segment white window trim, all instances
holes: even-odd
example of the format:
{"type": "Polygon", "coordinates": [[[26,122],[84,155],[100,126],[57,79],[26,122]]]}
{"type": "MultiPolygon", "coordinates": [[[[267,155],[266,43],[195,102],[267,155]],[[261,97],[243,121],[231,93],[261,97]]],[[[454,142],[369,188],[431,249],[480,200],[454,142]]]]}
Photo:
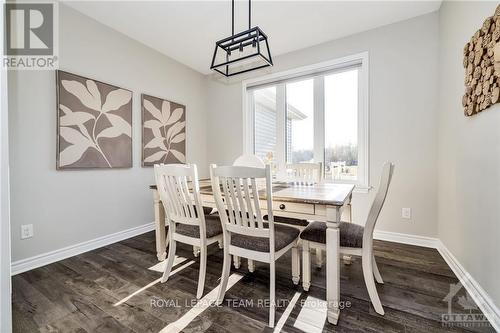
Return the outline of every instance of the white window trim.
{"type": "MultiPolygon", "coordinates": [[[[253,130],[254,122],[252,109],[254,100],[247,98],[247,88],[277,81],[286,80],[301,76],[310,75],[317,73],[344,68],[350,65],[360,64],[359,79],[358,83],[360,90],[358,105],[358,130],[360,142],[363,142],[358,147],[359,166],[363,164],[362,173],[358,175],[358,180],[356,183],[356,190],[360,192],[366,192],[370,189],[369,174],[370,167],[369,164],[369,102],[369,53],[366,51],[361,53],[288,70],[267,75],[242,81],[243,142],[243,152],[246,154],[253,154],[253,130]]],[[[315,160],[322,161],[324,152],[319,150],[316,140],[324,139],[324,132],[323,125],[318,127],[315,126],[315,132],[318,128],[320,135],[315,135],[315,145],[314,156],[315,160]]],[[[321,120],[322,116],[317,114],[319,109],[315,107],[314,122],[316,125],[317,120],[321,120]]],[[[324,104],[324,101],[315,98],[314,103],[324,104]]],[[[319,107],[324,108],[324,105],[319,107]]]]}

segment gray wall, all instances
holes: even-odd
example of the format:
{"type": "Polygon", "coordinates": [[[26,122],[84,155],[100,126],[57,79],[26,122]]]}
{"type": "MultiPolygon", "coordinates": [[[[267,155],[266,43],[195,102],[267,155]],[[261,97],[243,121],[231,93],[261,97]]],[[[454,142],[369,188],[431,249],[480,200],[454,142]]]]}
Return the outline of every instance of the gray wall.
{"type": "MultiPolygon", "coordinates": [[[[376,229],[394,232],[433,237],[437,236],[437,95],[438,85],[438,13],[433,13],[416,18],[276,57],[274,61],[276,65],[266,72],[278,72],[362,52],[369,51],[370,97],[370,173],[371,185],[377,186],[382,164],[389,159],[397,165],[387,203],[376,229]],[[411,221],[401,219],[401,207],[411,207],[413,216],[411,221]]],[[[215,163],[230,163],[243,152],[241,85],[239,81],[209,80],[209,94],[208,161],[215,163]]],[[[375,191],[369,194],[355,194],[353,204],[355,221],[363,224],[375,191]]]]}
{"type": "MultiPolygon", "coordinates": [[[[12,328],[11,317],[11,259],[10,236],[10,221],[9,176],[9,168],[8,117],[8,91],[7,70],[1,70],[0,73],[0,332],[10,332],[12,328]]],[[[0,12],[0,25],[3,26],[3,9],[0,12]]],[[[0,47],[3,55],[3,35],[0,38],[1,43],[0,47]]]]}
{"type": "Polygon", "coordinates": [[[438,188],[439,208],[439,238],[465,268],[480,284],[492,298],[496,305],[500,307],[500,240],[500,108],[498,104],[472,117],[464,117],[461,103],[464,87],[463,81],[464,71],[462,63],[463,47],[470,38],[482,25],[485,18],[493,15],[498,2],[444,2],[440,12],[440,60],[439,139],[439,184],[438,188]]]}
{"type": "MultiPolygon", "coordinates": [[[[183,103],[187,106],[187,160],[206,167],[206,149],[204,143],[206,136],[206,85],[204,76],[145,46],[65,6],[60,3],[60,69],[89,77],[133,90],[133,168],[118,170],[55,171],[56,141],[56,112],[55,75],[53,71],[13,71],[9,79],[9,108],[11,181],[12,247],[13,261],[30,257],[148,223],[153,221],[152,197],[147,185],[153,182],[153,169],[141,167],[140,93],[144,92],[183,103]],[[35,235],[32,239],[20,240],[20,225],[33,223],[35,235]]],[[[207,175],[207,170],[202,168],[202,175],[207,175]]]]}

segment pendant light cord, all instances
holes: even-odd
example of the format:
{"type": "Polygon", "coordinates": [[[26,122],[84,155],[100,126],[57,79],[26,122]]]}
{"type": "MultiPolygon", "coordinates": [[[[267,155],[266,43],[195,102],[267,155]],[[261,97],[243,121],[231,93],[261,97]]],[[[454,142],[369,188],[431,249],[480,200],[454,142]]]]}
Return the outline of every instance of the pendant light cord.
{"type": "MultiPolygon", "coordinates": [[[[251,0],[249,0],[248,5],[248,28],[250,31],[251,27],[251,0]]],[[[234,36],[234,0],[232,0],[231,4],[232,4],[231,8],[232,14],[232,24],[231,26],[232,36],[234,36]]]]}
{"type": "Polygon", "coordinates": [[[251,27],[251,0],[249,0],[248,15],[248,28],[250,31],[251,27]]]}

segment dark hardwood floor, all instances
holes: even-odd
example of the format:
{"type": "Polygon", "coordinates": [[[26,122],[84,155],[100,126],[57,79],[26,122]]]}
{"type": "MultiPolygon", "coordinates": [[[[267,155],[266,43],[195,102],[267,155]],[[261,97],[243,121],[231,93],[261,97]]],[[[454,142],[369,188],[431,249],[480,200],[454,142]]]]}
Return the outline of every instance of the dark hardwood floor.
{"type": "MultiPolygon", "coordinates": [[[[157,264],[153,232],[139,236],[21,274],[13,276],[13,323],[15,332],[158,332],[187,313],[195,299],[198,275],[198,259],[194,259],[191,248],[184,245],[178,246],[178,255],[189,259],[173,268],[179,267],[191,260],[196,262],[173,275],[165,284],[156,283],[118,306],[114,304],[159,278],[161,273],[147,269],[157,264]]],[[[384,284],[377,287],[386,313],[382,316],[376,314],[369,301],[364,282],[359,258],[354,257],[351,265],[341,265],[341,299],[351,305],[343,309],[337,326],[324,323],[323,332],[495,332],[491,327],[443,327],[440,315],[448,313],[448,304],[444,299],[450,290],[450,284],[456,284],[458,280],[436,250],[381,241],[375,241],[375,252],[384,284]]],[[[255,273],[247,273],[246,260],[242,260],[242,268],[233,271],[245,276],[226,293],[226,302],[220,307],[211,306],[201,313],[184,328],[182,332],[273,332],[268,326],[268,309],[259,304],[259,299],[268,299],[269,272],[268,265],[257,263],[255,273]]],[[[277,262],[276,298],[280,301],[276,314],[277,323],[291,299],[298,292],[300,296],[281,332],[303,332],[293,325],[302,308],[301,303],[309,296],[325,300],[325,269],[313,269],[312,284],[309,292],[304,292],[300,286],[294,286],[291,280],[290,256],[286,255],[277,262]]],[[[222,251],[211,245],[209,252],[205,295],[218,285],[222,265],[222,251]]],[[[454,313],[479,312],[462,308],[464,300],[469,300],[463,287],[453,299],[452,308],[454,313]]]]}

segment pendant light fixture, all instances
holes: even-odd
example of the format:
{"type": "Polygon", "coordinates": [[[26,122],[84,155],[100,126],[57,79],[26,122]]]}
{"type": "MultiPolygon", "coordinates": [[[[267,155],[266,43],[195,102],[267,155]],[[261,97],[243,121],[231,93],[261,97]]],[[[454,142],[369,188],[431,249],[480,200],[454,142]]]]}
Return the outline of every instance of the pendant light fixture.
{"type": "Polygon", "coordinates": [[[215,48],[210,68],[215,71],[227,77],[274,65],[273,64],[269,47],[267,35],[257,26],[251,28],[251,0],[248,1],[248,30],[235,34],[234,31],[234,0],[231,0],[232,10],[232,35],[216,42],[215,48]]]}

